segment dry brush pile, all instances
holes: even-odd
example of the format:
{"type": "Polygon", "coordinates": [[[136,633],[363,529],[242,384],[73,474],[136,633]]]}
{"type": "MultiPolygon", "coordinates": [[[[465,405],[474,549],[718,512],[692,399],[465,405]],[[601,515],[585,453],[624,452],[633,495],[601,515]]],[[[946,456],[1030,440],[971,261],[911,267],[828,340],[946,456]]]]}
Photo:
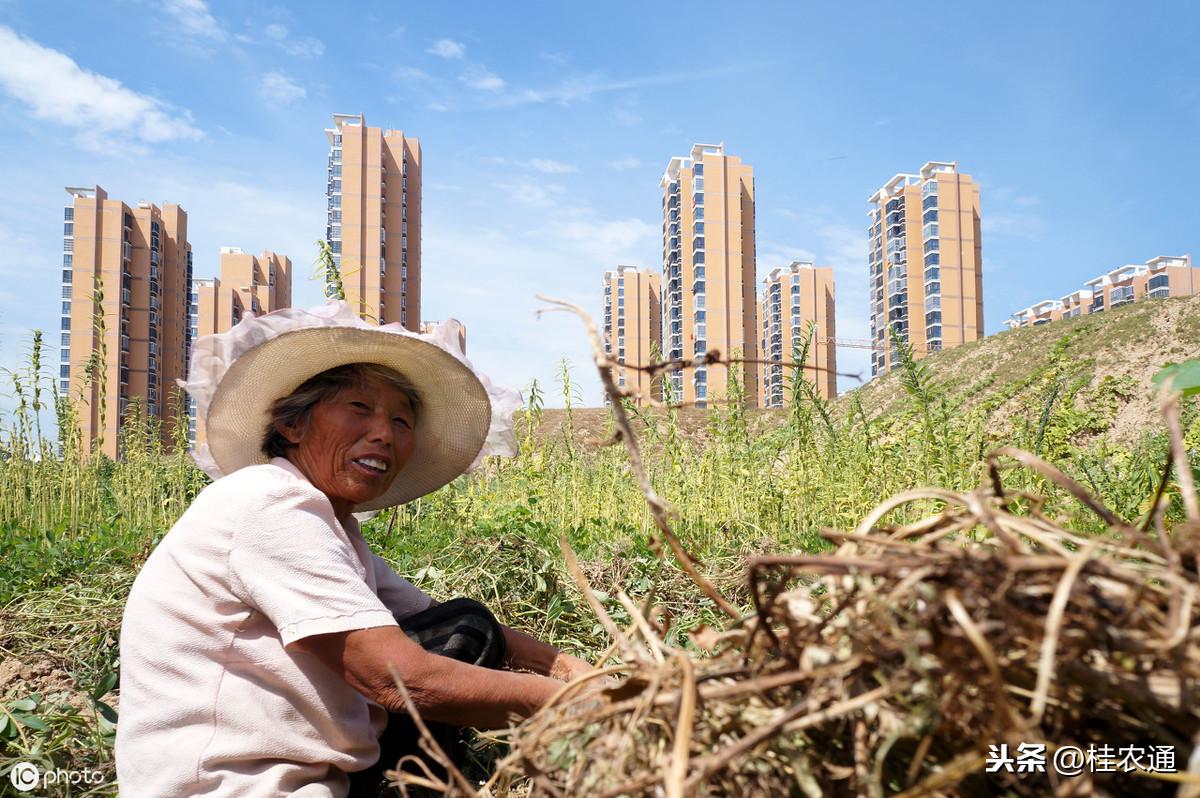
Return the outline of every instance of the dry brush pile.
{"type": "MultiPolygon", "coordinates": [[[[730,617],[724,630],[702,629],[691,636],[701,655],[665,644],[667,619],[648,600],[639,607],[619,593],[633,623],[620,629],[595,597],[565,544],[567,564],[614,643],[594,676],[566,686],[551,704],[509,733],[510,750],[486,785],[472,785],[451,767],[447,779],[396,775],[403,790],[418,783],[455,795],[501,796],[774,795],[1200,795],[1200,775],[1185,773],[1200,741],[1200,607],[1200,510],[1180,431],[1177,400],[1163,403],[1173,448],[1153,502],[1138,527],[1118,517],[1063,472],[1027,452],[1002,448],[988,457],[986,482],[973,492],[915,489],[882,502],[853,532],[824,532],[839,547],[829,555],[755,557],[748,570],[755,611],[743,615],[714,588],[670,531],[669,511],[645,477],[636,440],[619,401],[614,402],[618,433],[655,518],[661,541],[700,590],[730,617]],[[1080,535],[1043,513],[1041,496],[1004,485],[1012,468],[1030,469],[1056,489],[1067,491],[1100,517],[1108,533],[1080,535]],[[992,745],[1044,744],[1048,761],[1043,773],[984,772],[992,745]],[[1176,767],[1108,768],[1105,751],[1128,746],[1172,746],[1176,767]],[[1050,763],[1055,751],[1067,745],[1101,753],[1078,777],[1058,777],[1050,763]],[[1188,520],[1168,531],[1163,520],[1164,497],[1171,488],[1181,493],[1188,520]],[[903,527],[886,524],[890,512],[913,503],[930,511],[924,520],[903,527]],[[597,684],[615,674],[619,683],[597,684]]],[[[601,348],[596,356],[607,391],[619,399],[601,348]]],[[[422,744],[441,758],[431,738],[422,744]]]]}

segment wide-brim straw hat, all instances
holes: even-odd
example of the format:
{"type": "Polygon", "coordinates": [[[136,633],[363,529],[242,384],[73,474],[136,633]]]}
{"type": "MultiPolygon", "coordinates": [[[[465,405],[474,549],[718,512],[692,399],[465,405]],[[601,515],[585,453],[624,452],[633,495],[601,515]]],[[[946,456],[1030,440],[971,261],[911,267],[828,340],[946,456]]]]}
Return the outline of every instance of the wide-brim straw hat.
{"type": "Polygon", "coordinates": [[[329,369],[353,363],[379,364],[399,372],[412,384],[420,400],[413,455],[385,493],[375,500],[354,507],[357,513],[401,504],[439,489],[491,454],[512,454],[515,450],[511,420],[512,412],[521,405],[519,392],[495,386],[471,366],[460,346],[461,325],[452,319],[423,334],[414,333],[397,324],[377,325],[361,320],[348,303],[336,300],[313,310],[287,309],[245,319],[227,332],[198,339],[193,345],[188,381],[180,383],[196,401],[196,417],[203,421],[208,442],[192,451],[198,465],[215,479],[269,459],[262,448],[273,402],[289,395],[310,378],[329,369]]]}

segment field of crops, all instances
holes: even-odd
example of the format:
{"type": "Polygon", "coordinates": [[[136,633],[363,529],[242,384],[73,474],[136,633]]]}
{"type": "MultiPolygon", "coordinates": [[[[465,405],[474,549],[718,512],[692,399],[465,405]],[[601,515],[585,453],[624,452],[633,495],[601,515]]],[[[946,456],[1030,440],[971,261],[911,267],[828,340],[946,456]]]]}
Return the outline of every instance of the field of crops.
{"type": "MultiPolygon", "coordinates": [[[[1114,423],[1124,393],[1152,394],[1152,385],[1078,386],[1066,378],[1074,367],[1068,354],[1046,364],[999,400],[979,402],[948,393],[922,362],[905,362],[887,413],[865,411],[855,394],[827,404],[798,379],[786,408],[766,414],[748,412],[737,390],[708,412],[700,434],[685,434],[675,411],[629,409],[651,483],[674,510],[673,530],[709,581],[742,611],[752,607],[743,564],[751,554],[832,551],[822,529],[852,530],[885,498],[921,485],[970,492],[988,478],[984,457],[1001,443],[1019,447],[1056,464],[1118,516],[1136,526],[1150,514],[1168,456],[1167,431],[1155,424],[1130,443],[1117,444],[1097,432],[1114,423]],[[998,441],[992,415],[1001,402],[1007,407],[1005,439],[998,441]]],[[[138,566],[207,481],[184,454],[164,453],[157,431],[133,414],[124,427],[124,459],[81,462],[73,437],[51,445],[40,425],[48,414],[69,430],[72,409],[52,395],[36,361],[13,378],[20,404],[0,439],[0,542],[5,553],[0,588],[0,774],[17,761],[104,772],[104,785],[71,793],[113,795],[112,741],[119,710],[117,638],[123,602],[138,566]]],[[[532,385],[518,425],[519,454],[366,524],[366,537],[393,566],[435,597],[472,596],[491,606],[505,623],[537,633],[573,653],[596,658],[612,641],[564,565],[559,539],[566,539],[607,615],[621,628],[633,622],[628,608],[654,591],[655,603],[670,619],[663,643],[692,651],[691,629],[722,624],[723,614],[659,547],[653,519],[621,445],[602,446],[578,433],[570,368],[564,367],[561,385],[551,387],[565,402],[554,431],[543,428],[545,389],[532,385]]],[[[1020,469],[1006,477],[1007,490],[1047,496],[1040,513],[1081,535],[1108,533],[1105,521],[1038,471],[1020,469]]],[[[1199,461],[1200,419],[1194,398],[1183,402],[1181,423],[1192,464],[1199,461]]],[[[943,507],[936,498],[908,502],[887,517],[894,526],[917,522],[943,507]]],[[[1167,528],[1185,518],[1180,492],[1172,481],[1163,494],[1167,528]]]]}

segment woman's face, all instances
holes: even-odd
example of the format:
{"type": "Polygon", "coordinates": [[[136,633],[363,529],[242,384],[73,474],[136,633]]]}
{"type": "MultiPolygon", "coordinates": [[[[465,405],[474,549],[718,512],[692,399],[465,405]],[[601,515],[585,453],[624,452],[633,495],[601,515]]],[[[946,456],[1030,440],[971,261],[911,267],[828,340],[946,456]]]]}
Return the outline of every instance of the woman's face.
{"type": "Polygon", "coordinates": [[[372,379],[362,387],[350,387],[315,405],[304,428],[280,427],[279,432],[297,446],[290,450],[288,458],[320,490],[329,498],[338,517],[343,518],[351,512],[354,506],[378,498],[389,488],[396,475],[410,460],[414,447],[415,416],[404,392],[372,379]]]}

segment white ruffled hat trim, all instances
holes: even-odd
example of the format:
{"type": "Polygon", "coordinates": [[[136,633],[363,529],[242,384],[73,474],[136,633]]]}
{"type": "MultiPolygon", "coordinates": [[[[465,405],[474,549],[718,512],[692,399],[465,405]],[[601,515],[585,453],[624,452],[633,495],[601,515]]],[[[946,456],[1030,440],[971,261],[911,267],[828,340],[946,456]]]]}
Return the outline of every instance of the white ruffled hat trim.
{"type": "MultiPolygon", "coordinates": [[[[486,375],[474,368],[460,345],[461,323],[452,318],[435,325],[428,333],[415,333],[396,323],[377,325],[362,320],[347,301],[331,300],[325,305],[309,309],[287,308],[259,316],[249,313],[227,332],[202,337],[193,343],[188,379],[176,381],[195,401],[197,418],[206,420],[211,403],[226,372],[241,355],[259,345],[291,331],[327,327],[344,327],[388,331],[431,343],[453,356],[471,371],[485,389],[491,404],[491,420],[486,440],[468,471],[477,468],[487,456],[514,456],[518,450],[511,416],[524,405],[520,392],[511,388],[494,384],[486,375]]],[[[202,470],[215,480],[224,476],[205,443],[192,449],[193,459],[202,470]]],[[[257,447],[258,441],[248,443],[257,447]]]]}

